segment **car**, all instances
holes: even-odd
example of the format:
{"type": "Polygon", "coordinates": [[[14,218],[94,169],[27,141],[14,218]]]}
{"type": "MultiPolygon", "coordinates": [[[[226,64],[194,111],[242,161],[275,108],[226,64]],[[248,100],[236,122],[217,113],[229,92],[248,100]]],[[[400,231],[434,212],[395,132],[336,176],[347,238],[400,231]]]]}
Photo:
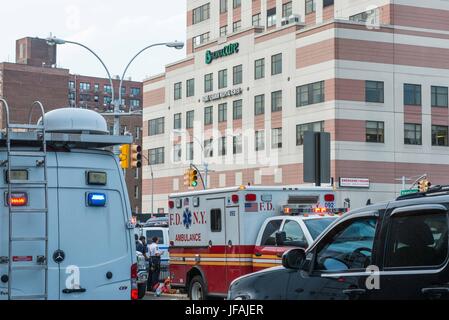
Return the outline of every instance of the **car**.
{"type": "Polygon", "coordinates": [[[448,230],[449,186],[435,186],[428,191],[400,197],[390,202],[375,204],[345,214],[330,225],[307,250],[299,248],[292,249],[284,254],[282,260],[283,266],[268,269],[238,278],[231,283],[227,298],[232,300],[273,299],[303,300],[392,300],[449,299],[448,230]]]}

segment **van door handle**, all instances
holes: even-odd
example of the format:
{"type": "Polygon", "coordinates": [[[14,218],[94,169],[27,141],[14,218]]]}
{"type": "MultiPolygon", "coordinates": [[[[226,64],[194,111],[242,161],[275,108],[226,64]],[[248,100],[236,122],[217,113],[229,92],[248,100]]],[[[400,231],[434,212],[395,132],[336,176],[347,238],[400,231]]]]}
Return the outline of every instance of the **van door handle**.
{"type": "Polygon", "coordinates": [[[65,294],[82,293],[86,292],[87,290],[84,288],[81,288],[77,289],[65,289],[61,291],[65,294]]]}
{"type": "Polygon", "coordinates": [[[255,255],[257,257],[261,257],[262,255],[262,253],[258,252],[256,252],[255,255]]]}
{"type": "Polygon", "coordinates": [[[343,293],[351,297],[362,295],[366,293],[366,291],[365,289],[353,288],[354,289],[349,289],[343,290],[343,293]]]}

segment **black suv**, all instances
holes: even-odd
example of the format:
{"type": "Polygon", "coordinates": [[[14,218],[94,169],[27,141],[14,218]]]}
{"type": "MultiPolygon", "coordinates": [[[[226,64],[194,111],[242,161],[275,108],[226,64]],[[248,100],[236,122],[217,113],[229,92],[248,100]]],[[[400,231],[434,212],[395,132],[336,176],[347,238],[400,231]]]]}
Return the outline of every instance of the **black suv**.
{"type": "Polygon", "coordinates": [[[272,268],[236,279],[230,286],[228,298],[240,300],[252,299],[325,300],[356,299],[449,299],[448,239],[449,187],[435,186],[427,192],[400,197],[392,202],[372,205],[346,214],[337,220],[324,231],[307,251],[298,248],[286,252],[283,257],[283,267],[272,268]]]}

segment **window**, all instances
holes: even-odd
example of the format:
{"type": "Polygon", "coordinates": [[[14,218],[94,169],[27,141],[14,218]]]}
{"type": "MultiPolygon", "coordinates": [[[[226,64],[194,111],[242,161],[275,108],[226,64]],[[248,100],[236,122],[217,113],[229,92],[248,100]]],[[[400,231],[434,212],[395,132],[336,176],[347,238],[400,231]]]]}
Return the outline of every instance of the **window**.
{"type": "Polygon", "coordinates": [[[210,37],[210,33],[208,32],[203,34],[202,34],[193,38],[193,46],[194,48],[203,44],[209,41],[210,37]]]}
{"type": "Polygon", "coordinates": [[[175,144],[173,148],[173,160],[174,162],[178,162],[181,161],[182,157],[182,148],[180,144],[175,144]]]}
{"type": "Polygon", "coordinates": [[[140,171],[139,168],[135,168],[134,171],[134,177],[135,179],[139,179],[140,175],[140,171]]]}
{"type": "Polygon", "coordinates": [[[448,127],[446,126],[441,126],[433,125],[432,128],[432,145],[435,146],[448,146],[448,127]]]}
{"type": "Polygon", "coordinates": [[[278,149],[282,148],[282,128],[274,128],[271,133],[272,143],[272,149],[278,149]]]}
{"type": "Polygon", "coordinates": [[[194,120],[194,111],[192,110],[193,111],[188,111],[186,114],[186,129],[190,129],[193,128],[194,120]]]}
{"type": "Polygon", "coordinates": [[[222,89],[227,87],[227,69],[223,69],[225,70],[220,70],[218,73],[218,89],[222,89]]]}
{"type": "MultiPolygon", "coordinates": [[[[160,230],[155,229],[157,230],[148,230],[146,231],[146,235],[147,243],[150,244],[152,243],[152,239],[156,236],[159,240],[158,244],[161,245],[165,244],[163,232],[164,231],[160,230]]],[[[158,213],[164,213],[164,209],[162,208],[158,208],[158,213]]]]}
{"type": "Polygon", "coordinates": [[[213,157],[213,139],[209,139],[204,141],[204,157],[208,158],[213,157]]]}
{"type": "Polygon", "coordinates": [[[209,19],[210,15],[210,4],[208,3],[206,4],[201,6],[197,8],[193,9],[192,16],[193,14],[193,24],[199,23],[205,20],[209,19]]]}
{"type": "Polygon", "coordinates": [[[261,242],[261,246],[275,246],[276,244],[276,233],[279,232],[281,226],[282,220],[272,220],[267,223],[267,224],[262,235],[261,242]]]}
{"type": "Polygon", "coordinates": [[[297,87],[297,107],[324,102],[325,98],[324,90],[325,90],[324,86],[325,82],[323,81],[305,85],[297,87]]]}
{"type": "Polygon", "coordinates": [[[241,154],[242,152],[242,135],[238,135],[233,137],[233,154],[241,154]]]}
{"type": "Polygon", "coordinates": [[[375,8],[377,9],[374,9],[363,12],[350,16],[348,20],[361,23],[365,23],[369,22],[371,24],[378,24],[380,20],[380,12],[379,8],[375,8]]]}
{"type": "Polygon", "coordinates": [[[113,99],[109,96],[104,96],[103,99],[105,105],[107,105],[111,104],[112,100],[113,99]]]}
{"type": "Polygon", "coordinates": [[[304,133],[309,131],[316,132],[323,132],[324,130],[324,121],[319,121],[321,122],[317,122],[302,124],[296,126],[296,146],[300,146],[304,144],[304,133]]]}
{"type": "Polygon", "coordinates": [[[181,129],[182,123],[182,117],[181,113],[178,113],[174,115],[174,123],[173,127],[176,131],[176,129],[181,129]]]}
{"type": "Polygon", "coordinates": [[[218,150],[218,154],[221,156],[225,156],[227,152],[227,138],[225,137],[220,137],[219,142],[218,150]]]}
{"type": "Polygon", "coordinates": [[[413,145],[422,145],[422,128],[421,124],[407,124],[407,122],[404,126],[404,144],[413,145]]]}
{"type": "Polygon", "coordinates": [[[226,122],[227,120],[227,103],[223,103],[218,105],[218,122],[226,122]]]}
{"type": "Polygon", "coordinates": [[[432,107],[448,107],[448,87],[435,86],[431,86],[431,103],[432,107]]]}
{"type": "Polygon", "coordinates": [[[281,111],[282,109],[282,92],[280,89],[279,91],[273,92],[271,94],[271,111],[274,112],[281,111]]]}
{"type": "Polygon", "coordinates": [[[334,5],[334,0],[323,0],[323,7],[325,7],[329,6],[334,5]]]}
{"type": "Polygon", "coordinates": [[[211,125],[213,122],[213,108],[211,105],[210,107],[206,107],[204,110],[204,125],[211,125]]]}
{"type": "Polygon", "coordinates": [[[104,93],[109,94],[113,93],[112,92],[112,89],[110,85],[104,85],[103,88],[104,93]]]}
{"type": "Polygon", "coordinates": [[[211,92],[213,89],[213,75],[211,72],[210,74],[206,74],[204,77],[204,88],[205,92],[211,92]]]}
{"type": "Polygon", "coordinates": [[[188,161],[192,161],[194,158],[194,151],[193,142],[190,142],[186,143],[186,160],[188,161]]]}
{"type": "Polygon", "coordinates": [[[80,90],[83,91],[89,91],[90,89],[90,83],[80,82],[80,90]]]}
{"type": "Polygon", "coordinates": [[[380,143],[384,143],[384,122],[370,121],[366,121],[366,142],[380,143]]]}
{"type": "Polygon", "coordinates": [[[241,20],[234,22],[233,25],[233,32],[238,32],[241,28],[241,20]]]}
{"type": "Polygon", "coordinates": [[[373,217],[371,218],[354,219],[340,225],[332,230],[328,237],[317,251],[315,270],[326,271],[330,271],[365,270],[371,263],[371,259],[376,229],[377,219],[373,217]]]}
{"type": "Polygon", "coordinates": [[[195,95],[195,92],[194,79],[188,79],[186,83],[186,91],[187,89],[186,95],[187,97],[191,97],[195,95]]]}
{"type": "Polygon", "coordinates": [[[252,16],[252,26],[259,27],[257,26],[261,26],[261,14],[259,13],[252,16]]]}
{"type": "Polygon", "coordinates": [[[258,79],[264,78],[265,70],[265,59],[263,58],[255,61],[255,77],[256,81],[258,79]]]}
{"type": "Polygon", "coordinates": [[[282,53],[274,55],[271,58],[271,74],[274,75],[281,74],[282,72],[282,53]]]}
{"type": "Polygon", "coordinates": [[[174,84],[174,100],[178,100],[182,98],[182,83],[180,82],[174,84]]]}
{"type": "Polygon", "coordinates": [[[301,227],[298,222],[297,222],[293,220],[286,220],[286,221],[283,227],[283,231],[284,231],[286,235],[286,239],[284,242],[284,246],[295,246],[305,248],[308,246],[307,240],[301,227]]]}
{"type": "Polygon", "coordinates": [[[434,210],[423,211],[419,212],[412,212],[392,216],[386,243],[386,261],[385,266],[390,268],[419,267],[431,267],[435,268],[440,266],[445,262],[448,255],[448,224],[447,213],[434,210]]]}
{"type": "Polygon", "coordinates": [[[127,87],[123,86],[121,88],[121,93],[123,96],[126,95],[126,88],[127,87]]]}
{"type": "Polygon", "coordinates": [[[233,67],[233,85],[235,85],[242,84],[243,80],[243,76],[242,65],[238,65],[233,67]]]}
{"type": "Polygon", "coordinates": [[[137,199],[139,198],[139,188],[136,184],[134,187],[134,198],[137,199]]]}
{"type": "Polygon", "coordinates": [[[264,130],[260,130],[255,132],[255,151],[261,151],[265,150],[265,134],[264,130]]]}
{"type": "Polygon", "coordinates": [[[149,157],[150,163],[151,165],[164,164],[165,150],[162,146],[161,148],[150,149],[148,159],[149,157]]]}
{"type": "Polygon", "coordinates": [[[421,104],[421,85],[409,84],[404,84],[404,105],[415,105],[420,106],[421,104]]]}
{"type": "Polygon", "coordinates": [[[264,114],[265,110],[265,95],[263,94],[261,95],[259,95],[255,96],[254,101],[255,116],[259,115],[264,114]]]}
{"type": "Polygon", "coordinates": [[[242,100],[235,100],[237,101],[233,101],[233,120],[237,120],[242,119],[242,100]]]}
{"type": "Polygon", "coordinates": [[[219,209],[213,209],[210,211],[211,221],[211,232],[221,232],[222,228],[222,219],[221,210],[219,209]]]}
{"type": "Polygon", "coordinates": [[[227,12],[227,2],[229,1],[225,0],[220,0],[220,13],[224,13],[227,12]]]}
{"type": "Polygon", "coordinates": [[[73,81],[69,81],[68,84],[69,89],[74,90],[75,90],[75,82],[73,81]]]}
{"type": "Polygon", "coordinates": [[[94,92],[97,93],[99,92],[99,84],[94,84],[94,92]]]}
{"type": "Polygon", "coordinates": [[[132,87],[131,90],[130,94],[133,96],[140,96],[141,92],[141,89],[139,88],[132,87]]]}
{"type": "Polygon", "coordinates": [[[366,81],[365,84],[365,102],[383,103],[384,101],[384,82],[374,81],[366,81]]]}
{"type": "Polygon", "coordinates": [[[142,128],[140,127],[135,127],[135,139],[138,140],[141,138],[141,134],[142,128]]]}
{"type": "Polygon", "coordinates": [[[267,28],[269,28],[276,25],[276,7],[273,8],[268,10],[267,11],[267,28]]]}
{"type": "Polygon", "coordinates": [[[220,27],[220,37],[226,37],[227,33],[227,25],[220,27]]]}
{"type": "Polygon", "coordinates": [[[162,118],[152,119],[154,120],[149,120],[149,136],[157,135],[165,133],[164,132],[164,117],[160,117],[162,118]]]}
{"type": "Polygon", "coordinates": [[[315,0],[306,0],[305,3],[305,13],[308,14],[312,13],[316,11],[316,5],[315,0]]]}
{"type": "Polygon", "coordinates": [[[283,18],[287,18],[291,16],[292,14],[292,1],[285,3],[282,6],[282,16],[283,18]]]}
{"type": "MultiPolygon", "coordinates": [[[[133,110],[139,108],[140,108],[140,100],[136,99],[131,99],[130,101],[129,99],[130,106],[133,110]]],[[[124,99],[122,103],[124,104],[124,99]]]]}
{"type": "Polygon", "coordinates": [[[233,0],[233,7],[234,9],[240,7],[241,5],[241,0],[233,0]]]}

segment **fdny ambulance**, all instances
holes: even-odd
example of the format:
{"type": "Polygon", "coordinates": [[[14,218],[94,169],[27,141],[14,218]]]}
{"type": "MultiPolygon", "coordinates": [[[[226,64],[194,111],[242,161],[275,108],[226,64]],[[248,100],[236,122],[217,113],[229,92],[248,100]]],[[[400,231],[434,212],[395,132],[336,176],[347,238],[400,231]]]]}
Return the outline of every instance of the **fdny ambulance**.
{"type": "MultiPolygon", "coordinates": [[[[259,260],[265,258],[255,254],[260,253],[260,245],[256,247],[262,225],[266,224],[267,219],[295,212],[308,213],[319,212],[323,215],[327,213],[332,215],[336,212],[335,205],[335,195],[331,187],[296,187],[288,188],[282,187],[242,186],[173,194],[169,198],[170,266],[171,283],[173,287],[177,287],[187,290],[190,298],[194,300],[205,299],[210,296],[220,296],[225,297],[230,283],[235,279],[243,275],[254,272],[262,267],[271,267],[270,261],[264,264],[259,260]]],[[[277,236],[281,242],[285,235],[281,232],[277,236]]]]}
{"type": "Polygon", "coordinates": [[[130,136],[109,136],[105,119],[97,113],[89,110],[69,108],[58,109],[45,114],[43,106],[36,102],[43,116],[37,124],[14,124],[9,122],[9,109],[6,101],[0,99],[4,107],[2,115],[6,124],[0,133],[0,264],[0,300],[73,300],[112,299],[129,300],[138,296],[136,281],[138,271],[130,204],[123,174],[117,157],[108,148],[118,145],[132,143],[130,136]]]}

